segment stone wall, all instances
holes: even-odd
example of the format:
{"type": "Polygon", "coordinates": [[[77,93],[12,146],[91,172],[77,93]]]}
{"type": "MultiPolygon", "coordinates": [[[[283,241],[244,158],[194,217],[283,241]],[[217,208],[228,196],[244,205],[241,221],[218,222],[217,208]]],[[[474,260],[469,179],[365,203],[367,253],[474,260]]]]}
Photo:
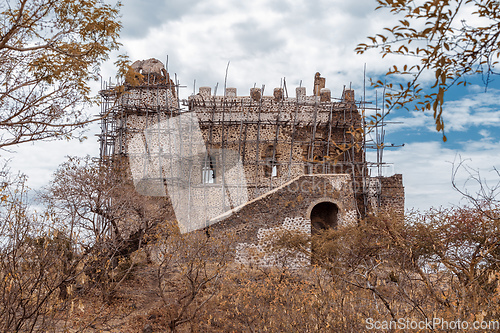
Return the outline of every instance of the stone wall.
{"type": "MultiPolygon", "coordinates": [[[[264,253],[269,237],[285,230],[296,230],[306,234],[322,223],[335,227],[354,223],[366,209],[373,212],[394,211],[402,217],[404,212],[404,189],[401,176],[368,178],[362,142],[363,137],[362,118],[356,106],[354,90],[345,90],[339,100],[332,101],[330,89],[325,88],[326,80],[316,73],[313,95],[308,96],[304,87],[295,88],[295,97],[288,97],[282,88],[274,88],[272,96],[264,96],[260,88],[251,88],[247,96],[239,96],[235,88],[227,88],[224,96],[213,96],[209,87],[200,87],[198,93],[182,103],[189,110],[181,110],[174,84],[158,60],[151,59],[132,65],[137,72],[135,85],[128,84],[123,94],[119,95],[113,108],[115,119],[114,153],[128,157],[132,177],[138,193],[148,196],[169,197],[182,231],[188,231],[210,225],[212,235],[222,235],[227,232],[237,234],[239,241],[235,255],[241,263],[264,259],[275,264],[279,256],[264,253]],[[182,225],[183,215],[198,221],[195,226],[186,227],[182,225]],[[212,178],[207,182],[207,164],[212,178]],[[175,119],[183,124],[174,126],[175,119]]],[[[304,258],[295,257],[295,264],[300,264],[304,258]]]]}
{"type": "Polygon", "coordinates": [[[381,186],[380,201],[380,206],[381,210],[387,212],[394,213],[400,218],[404,218],[404,210],[405,206],[404,193],[403,179],[401,174],[396,174],[390,177],[380,177],[381,186]]]}
{"type": "MultiPolygon", "coordinates": [[[[323,174],[351,172],[350,163],[362,163],[363,159],[359,138],[354,135],[355,130],[361,128],[361,117],[354,103],[354,93],[349,93],[353,101],[332,102],[329,90],[322,88],[319,96],[307,96],[305,87],[296,88],[296,98],[285,97],[282,88],[275,88],[273,96],[262,96],[260,88],[251,88],[249,96],[238,96],[235,88],[228,88],[225,96],[212,96],[210,87],[201,87],[198,94],[190,97],[187,103],[190,110],[196,113],[208,149],[229,149],[240,153],[245,172],[249,198],[254,198],[298,176],[305,174],[323,174]]],[[[355,177],[360,175],[355,168],[355,177]]]]}
{"type": "Polygon", "coordinates": [[[258,230],[273,227],[280,227],[286,218],[295,218],[299,217],[309,220],[312,208],[322,202],[330,202],[338,206],[338,226],[356,223],[357,216],[355,199],[353,194],[351,176],[346,174],[336,175],[303,175],[241,206],[235,208],[216,218],[219,222],[210,227],[211,232],[217,234],[224,230],[237,235],[241,242],[258,244],[258,230]]]}

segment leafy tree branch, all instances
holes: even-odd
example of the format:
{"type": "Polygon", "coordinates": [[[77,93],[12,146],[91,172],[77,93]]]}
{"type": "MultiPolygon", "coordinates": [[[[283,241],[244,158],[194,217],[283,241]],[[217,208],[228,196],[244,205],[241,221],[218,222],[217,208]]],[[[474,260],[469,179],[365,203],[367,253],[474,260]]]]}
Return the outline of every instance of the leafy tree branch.
{"type": "Polygon", "coordinates": [[[493,0],[448,0],[442,1],[394,0],[377,0],[378,9],[387,9],[397,17],[402,17],[392,28],[386,27],[383,32],[369,38],[370,42],[357,45],[356,52],[361,55],[371,49],[379,49],[383,59],[388,55],[402,55],[417,59],[417,61],[409,61],[401,67],[393,65],[385,75],[403,77],[404,83],[387,83],[380,80],[373,82],[374,87],[386,87],[385,103],[388,110],[413,106],[417,110],[433,112],[436,130],[443,133],[443,140],[446,141],[443,108],[446,93],[454,86],[466,86],[471,75],[483,75],[486,86],[491,80],[491,75],[496,75],[495,68],[498,64],[500,39],[500,4],[493,0]],[[427,77],[432,72],[432,86],[425,90],[427,77]],[[469,16],[474,25],[468,23],[463,17],[470,12],[469,16]]]}

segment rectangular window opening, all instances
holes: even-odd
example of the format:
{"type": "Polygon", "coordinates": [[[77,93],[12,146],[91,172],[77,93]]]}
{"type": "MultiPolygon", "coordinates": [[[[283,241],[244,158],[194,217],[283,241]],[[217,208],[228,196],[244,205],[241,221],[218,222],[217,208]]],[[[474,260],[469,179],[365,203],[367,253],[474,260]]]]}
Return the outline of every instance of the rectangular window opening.
{"type": "Polygon", "coordinates": [[[216,179],[215,165],[215,161],[212,157],[208,155],[206,158],[202,167],[202,182],[205,184],[214,184],[216,179]]]}

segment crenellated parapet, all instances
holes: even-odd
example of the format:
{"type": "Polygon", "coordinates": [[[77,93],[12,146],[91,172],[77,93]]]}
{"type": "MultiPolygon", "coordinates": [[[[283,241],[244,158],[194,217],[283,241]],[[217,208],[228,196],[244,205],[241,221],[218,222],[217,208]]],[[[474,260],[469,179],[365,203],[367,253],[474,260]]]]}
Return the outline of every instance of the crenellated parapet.
{"type": "MultiPolygon", "coordinates": [[[[343,108],[351,106],[355,104],[354,95],[354,90],[346,90],[343,95],[347,97],[332,103],[331,92],[329,88],[322,88],[317,95],[306,95],[306,87],[297,87],[295,90],[295,97],[291,97],[285,96],[284,88],[274,88],[272,97],[263,95],[261,88],[250,88],[249,95],[237,95],[237,88],[226,88],[226,93],[222,95],[212,95],[211,91],[211,87],[199,87],[198,93],[189,97],[188,101],[189,105],[204,106],[211,106],[223,103],[241,103],[245,105],[258,105],[260,104],[268,106],[283,104],[286,105],[294,105],[299,104],[307,106],[322,105],[332,105],[336,108],[343,108]]],[[[264,109],[267,112],[272,112],[273,110],[264,109]]]]}
{"type": "Polygon", "coordinates": [[[295,97],[286,97],[283,88],[274,88],[272,96],[266,96],[262,94],[261,88],[251,88],[248,95],[237,95],[237,88],[227,88],[225,95],[212,96],[210,87],[200,87],[198,94],[190,96],[187,102],[190,111],[195,111],[201,121],[220,122],[244,121],[270,123],[279,122],[288,122],[300,126],[305,126],[313,122],[319,125],[335,121],[337,127],[361,127],[361,118],[357,111],[354,99],[354,91],[350,91],[344,96],[351,96],[351,100],[332,101],[331,92],[328,88],[322,88],[318,95],[306,95],[306,87],[297,87],[295,97]],[[343,113],[354,110],[356,114],[353,118],[350,114],[347,118],[343,113]]]}

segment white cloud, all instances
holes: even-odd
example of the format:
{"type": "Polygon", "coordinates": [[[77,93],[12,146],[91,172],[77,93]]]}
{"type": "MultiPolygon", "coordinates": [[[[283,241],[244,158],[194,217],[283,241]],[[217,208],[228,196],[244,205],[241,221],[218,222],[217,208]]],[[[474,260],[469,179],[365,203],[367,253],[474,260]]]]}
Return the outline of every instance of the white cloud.
{"type": "Polygon", "coordinates": [[[379,19],[383,13],[373,13],[376,4],[368,0],[359,1],[348,6],[345,1],[332,1],[288,2],[286,6],[278,5],[276,1],[262,0],[251,2],[235,2],[210,0],[198,3],[177,20],[171,19],[149,28],[147,36],[139,39],[124,38],[124,48],[133,60],[154,57],[164,60],[169,54],[172,62],[171,70],[178,72],[181,82],[191,85],[195,78],[200,85],[212,85],[223,80],[226,63],[231,60],[229,82],[245,93],[255,83],[272,88],[278,86],[281,78],[286,76],[292,92],[301,79],[310,93],[315,72],[320,71],[327,79],[327,84],[335,95],[340,96],[344,85],[352,84],[358,91],[363,85],[363,67],[367,62],[369,71],[383,73],[389,66],[391,59],[380,60],[376,50],[365,55],[356,55],[353,50],[358,43],[366,40],[366,36],[376,30],[382,30],[384,21],[379,19]]]}
{"type": "Polygon", "coordinates": [[[483,138],[484,139],[489,140],[491,139],[491,135],[490,131],[486,130],[482,129],[484,130],[480,130],[479,133],[483,138]]]}
{"type": "MultiPolygon", "coordinates": [[[[347,1],[343,0],[280,1],[276,0],[238,1],[219,0],[152,1],[125,0],[123,11],[124,34],[122,39],[123,47],[120,52],[114,52],[111,60],[103,65],[102,75],[106,80],[115,76],[113,63],[118,53],[127,53],[132,60],[155,58],[165,62],[168,54],[170,73],[177,73],[181,84],[188,86],[181,91],[183,96],[191,94],[194,79],[197,87],[205,85],[213,87],[218,81],[220,95],[227,63],[231,61],[227,86],[238,87],[238,94],[247,95],[254,84],[266,86],[266,94],[271,94],[272,88],[280,86],[281,78],[286,77],[290,95],[294,95],[295,87],[301,82],[311,94],[314,74],[318,71],[325,77],[334,97],[340,97],[344,86],[353,85],[358,100],[363,92],[363,71],[366,63],[368,75],[383,75],[392,64],[400,65],[408,61],[407,57],[388,57],[381,59],[376,49],[362,55],[355,55],[354,49],[358,43],[366,42],[368,37],[397,21],[388,11],[374,11],[377,2],[370,0],[347,1]]],[[[465,158],[471,157],[474,165],[491,167],[498,164],[498,144],[489,138],[495,129],[482,130],[483,140],[468,143],[462,151],[452,150],[439,142],[423,143],[409,143],[405,147],[385,153],[385,159],[394,163],[395,170],[404,174],[408,205],[423,208],[457,201],[460,197],[450,188],[451,164],[458,152],[465,158]]],[[[31,187],[37,188],[47,183],[53,172],[64,159],[65,155],[99,155],[98,146],[94,135],[99,128],[95,125],[89,132],[89,139],[84,143],[58,141],[20,146],[10,165],[29,174],[31,187]]],[[[477,88],[473,86],[461,101],[447,102],[444,106],[451,111],[445,115],[447,131],[462,131],[472,124],[479,126],[500,126],[500,114],[497,107],[500,103],[498,91],[490,90],[485,94],[472,95],[477,88]]],[[[417,128],[434,131],[433,120],[430,113],[395,111],[393,121],[402,120],[403,124],[396,124],[387,129],[393,132],[410,128],[417,128]]],[[[375,102],[374,90],[367,89],[367,100],[375,102]]],[[[97,83],[95,93],[100,88],[97,83]]]]}
{"type": "MultiPolygon", "coordinates": [[[[431,207],[447,206],[466,202],[462,200],[462,195],[452,188],[453,167],[457,165],[461,158],[467,166],[478,171],[488,183],[498,181],[498,175],[494,172],[492,173],[494,167],[500,168],[500,142],[494,142],[487,140],[467,143],[462,150],[451,149],[441,142],[413,142],[395,150],[386,149],[384,153],[384,161],[394,164],[394,173],[403,173],[406,197],[406,208],[416,208],[425,210],[431,207]]],[[[477,188],[472,181],[467,182],[469,175],[462,168],[457,174],[455,181],[462,188],[474,192],[477,188]]],[[[375,160],[373,152],[368,155],[369,160],[375,160]]]]}
{"type": "MultiPolygon", "coordinates": [[[[445,124],[445,129],[447,133],[454,132],[461,132],[469,130],[472,126],[491,128],[500,127],[500,90],[494,89],[490,89],[486,92],[476,86],[472,86],[462,92],[466,93],[456,100],[445,102],[443,106],[443,117],[445,124]]],[[[430,132],[435,132],[433,114],[430,110],[425,112],[419,111],[400,111],[395,113],[396,117],[391,114],[388,119],[396,124],[392,125],[390,129],[393,132],[412,129],[412,130],[423,129],[430,132]]]]}
{"type": "Polygon", "coordinates": [[[446,126],[449,131],[461,131],[465,130],[470,126],[500,126],[500,91],[495,89],[491,89],[486,92],[466,95],[465,97],[455,101],[446,102],[444,106],[448,116],[445,115],[446,126]]]}
{"type": "Polygon", "coordinates": [[[11,153],[2,151],[1,158],[9,161],[8,166],[13,174],[20,172],[28,176],[28,184],[30,188],[37,190],[48,184],[58,166],[67,160],[67,156],[78,156],[83,157],[87,155],[98,157],[99,153],[99,147],[97,143],[97,138],[93,135],[98,132],[99,127],[95,124],[91,128],[87,134],[89,138],[81,143],[76,140],[68,141],[63,140],[43,142],[39,142],[32,144],[23,144],[11,149],[11,153]]]}

